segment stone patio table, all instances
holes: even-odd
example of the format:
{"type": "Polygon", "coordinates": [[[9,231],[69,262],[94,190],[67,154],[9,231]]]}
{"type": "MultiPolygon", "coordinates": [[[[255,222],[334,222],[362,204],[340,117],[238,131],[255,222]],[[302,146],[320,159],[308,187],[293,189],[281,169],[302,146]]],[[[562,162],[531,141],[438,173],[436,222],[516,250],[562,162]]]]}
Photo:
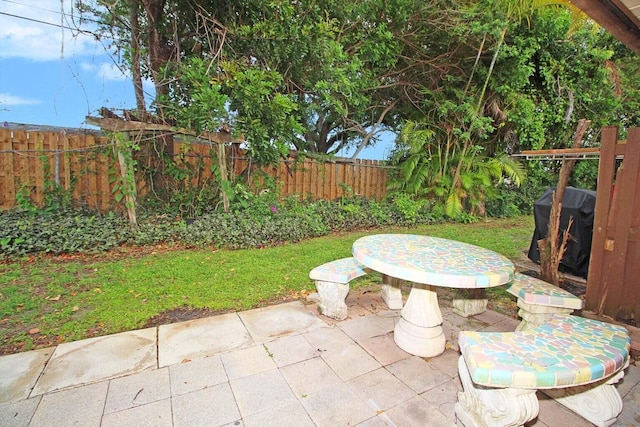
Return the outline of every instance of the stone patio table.
{"type": "Polygon", "coordinates": [[[373,270],[392,277],[412,282],[412,288],[394,330],[394,340],[398,346],[408,353],[422,357],[432,357],[441,354],[445,348],[445,338],[442,328],[442,317],[435,290],[438,286],[461,289],[480,289],[504,285],[513,279],[515,272],[515,266],[509,259],[493,251],[463,242],[429,236],[408,234],[378,234],[363,237],[355,241],[352,248],[353,256],[363,265],[373,270]]]}

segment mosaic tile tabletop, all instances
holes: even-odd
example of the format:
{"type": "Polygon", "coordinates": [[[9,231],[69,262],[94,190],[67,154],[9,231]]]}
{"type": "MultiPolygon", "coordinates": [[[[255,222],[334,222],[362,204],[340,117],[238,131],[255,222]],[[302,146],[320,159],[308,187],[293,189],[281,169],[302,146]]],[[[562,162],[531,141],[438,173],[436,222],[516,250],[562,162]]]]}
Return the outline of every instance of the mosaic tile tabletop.
{"type": "Polygon", "coordinates": [[[363,265],[381,273],[397,278],[418,283],[455,288],[483,288],[504,285],[514,278],[514,265],[509,259],[490,250],[462,242],[429,236],[406,234],[379,234],[363,237],[355,241],[352,248],[353,256],[363,265]]]}

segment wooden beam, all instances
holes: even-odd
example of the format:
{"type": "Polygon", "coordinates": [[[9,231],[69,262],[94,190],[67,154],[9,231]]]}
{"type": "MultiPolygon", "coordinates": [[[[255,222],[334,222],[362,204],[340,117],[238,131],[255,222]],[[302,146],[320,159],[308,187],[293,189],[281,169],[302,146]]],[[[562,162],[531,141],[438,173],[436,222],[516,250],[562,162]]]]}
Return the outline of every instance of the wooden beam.
{"type": "MultiPolygon", "coordinates": [[[[581,147],[579,148],[547,149],[545,150],[524,150],[513,155],[515,157],[526,157],[527,159],[533,157],[544,157],[553,159],[572,158],[600,158],[600,147],[581,147]]],[[[615,151],[616,157],[624,156],[627,140],[618,140],[616,146],[615,151]]]]}
{"type": "Polygon", "coordinates": [[[558,149],[536,150],[523,150],[520,154],[529,156],[532,155],[552,155],[575,154],[599,154],[601,148],[597,147],[589,147],[587,148],[572,148],[558,149]]]}
{"type": "Polygon", "coordinates": [[[640,25],[637,18],[632,14],[626,6],[620,2],[613,0],[570,0],[573,4],[584,12],[602,27],[608,31],[630,49],[640,55],[640,25]]]}
{"type": "Polygon", "coordinates": [[[202,132],[201,135],[183,128],[179,128],[167,125],[134,121],[128,121],[112,118],[103,118],[86,116],[85,120],[87,124],[93,125],[112,132],[149,131],[161,131],[174,134],[178,134],[206,140],[210,142],[221,144],[244,141],[242,137],[238,138],[234,138],[230,133],[224,132],[202,132]]]}

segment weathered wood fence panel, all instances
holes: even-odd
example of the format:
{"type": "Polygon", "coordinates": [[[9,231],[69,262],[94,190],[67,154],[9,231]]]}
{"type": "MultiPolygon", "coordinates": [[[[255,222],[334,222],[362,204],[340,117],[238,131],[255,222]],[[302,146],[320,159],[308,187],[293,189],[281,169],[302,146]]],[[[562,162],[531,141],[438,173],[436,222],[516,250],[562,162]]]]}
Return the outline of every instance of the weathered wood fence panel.
{"type": "Polygon", "coordinates": [[[29,197],[30,201],[37,205],[43,205],[45,201],[45,194],[55,186],[72,193],[74,200],[92,209],[105,210],[109,208],[112,198],[109,182],[109,156],[105,152],[104,141],[92,133],[67,134],[63,132],[33,131],[1,129],[0,134],[0,200],[0,208],[5,209],[14,207],[18,197],[29,197]]]}
{"type": "MultiPolygon", "coordinates": [[[[65,191],[71,191],[74,202],[92,209],[104,212],[122,206],[116,200],[118,180],[117,160],[110,141],[93,132],[23,130],[0,128],[0,209],[6,210],[16,206],[18,197],[28,195],[33,204],[43,205],[47,193],[54,184],[65,191]]],[[[283,196],[297,195],[301,198],[322,199],[333,199],[354,194],[378,200],[386,195],[388,170],[381,162],[373,160],[357,160],[353,162],[319,162],[309,159],[296,161],[292,159],[280,162],[279,166],[262,168],[264,172],[275,180],[283,196]]],[[[193,172],[184,185],[199,188],[206,182],[216,179],[214,171],[217,165],[215,144],[186,143],[175,138],[167,138],[166,154],[172,157],[178,166],[189,168],[193,172]]],[[[229,156],[228,168],[237,174],[250,169],[250,160],[245,158],[234,148],[229,156]]],[[[151,165],[158,154],[148,141],[143,141],[141,150],[134,155],[139,165],[151,165]]],[[[156,183],[147,182],[150,178],[139,172],[135,181],[140,196],[147,194],[156,183]]]]}
{"type": "MultiPolygon", "coordinates": [[[[303,160],[291,160],[281,161],[277,167],[266,167],[261,170],[273,178],[279,184],[281,196],[298,196],[303,199],[307,198],[332,200],[341,197],[355,195],[377,200],[382,199],[386,194],[388,175],[388,169],[376,160],[366,160],[358,159],[353,162],[329,161],[323,163],[307,158],[303,160]]],[[[234,158],[234,170],[239,173],[249,167],[249,160],[244,158],[234,158]]]]}
{"type": "Polygon", "coordinates": [[[618,141],[618,127],[604,127],[602,134],[594,227],[586,296],[586,308],[600,314],[607,315],[615,319],[630,322],[640,322],[640,232],[640,137],[640,128],[630,128],[627,141],[618,141]]]}

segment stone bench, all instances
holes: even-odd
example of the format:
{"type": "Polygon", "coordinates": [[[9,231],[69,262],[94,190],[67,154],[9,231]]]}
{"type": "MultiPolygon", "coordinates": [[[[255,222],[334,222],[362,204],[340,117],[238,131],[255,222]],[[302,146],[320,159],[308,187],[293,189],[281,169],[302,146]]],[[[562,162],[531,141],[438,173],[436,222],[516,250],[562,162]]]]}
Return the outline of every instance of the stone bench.
{"type": "Polygon", "coordinates": [[[627,330],[623,327],[570,315],[554,315],[543,325],[535,329],[516,332],[476,332],[462,331],[459,335],[460,356],[458,368],[464,391],[459,393],[455,409],[457,419],[463,426],[520,426],[538,416],[539,406],[535,390],[540,390],[568,408],[597,426],[610,426],[622,410],[622,399],[613,384],[622,378],[629,362],[630,338],[627,330]]]}
{"type": "MultiPolygon", "coordinates": [[[[309,276],[315,283],[319,298],[318,309],[321,314],[334,319],[341,320],[347,317],[346,297],[349,291],[349,282],[373,271],[361,265],[353,256],[328,262],[311,270],[309,276]]],[[[390,309],[402,309],[402,298],[399,280],[383,275],[382,298],[390,309]]]]}
{"type": "Polygon", "coordinates": [[[582,309],[583,301],[578,297],[558,287],[539,279],[520,273],[516,273],[513,281],[508,284],[504,287],[508,292],[517,297],[517,305],[519,309],[518,313],[522,320],[515,331],[531,329],[538,327],[544,323],[555,314],[571,314],[574,310],[578,310],[582,309]]]}

